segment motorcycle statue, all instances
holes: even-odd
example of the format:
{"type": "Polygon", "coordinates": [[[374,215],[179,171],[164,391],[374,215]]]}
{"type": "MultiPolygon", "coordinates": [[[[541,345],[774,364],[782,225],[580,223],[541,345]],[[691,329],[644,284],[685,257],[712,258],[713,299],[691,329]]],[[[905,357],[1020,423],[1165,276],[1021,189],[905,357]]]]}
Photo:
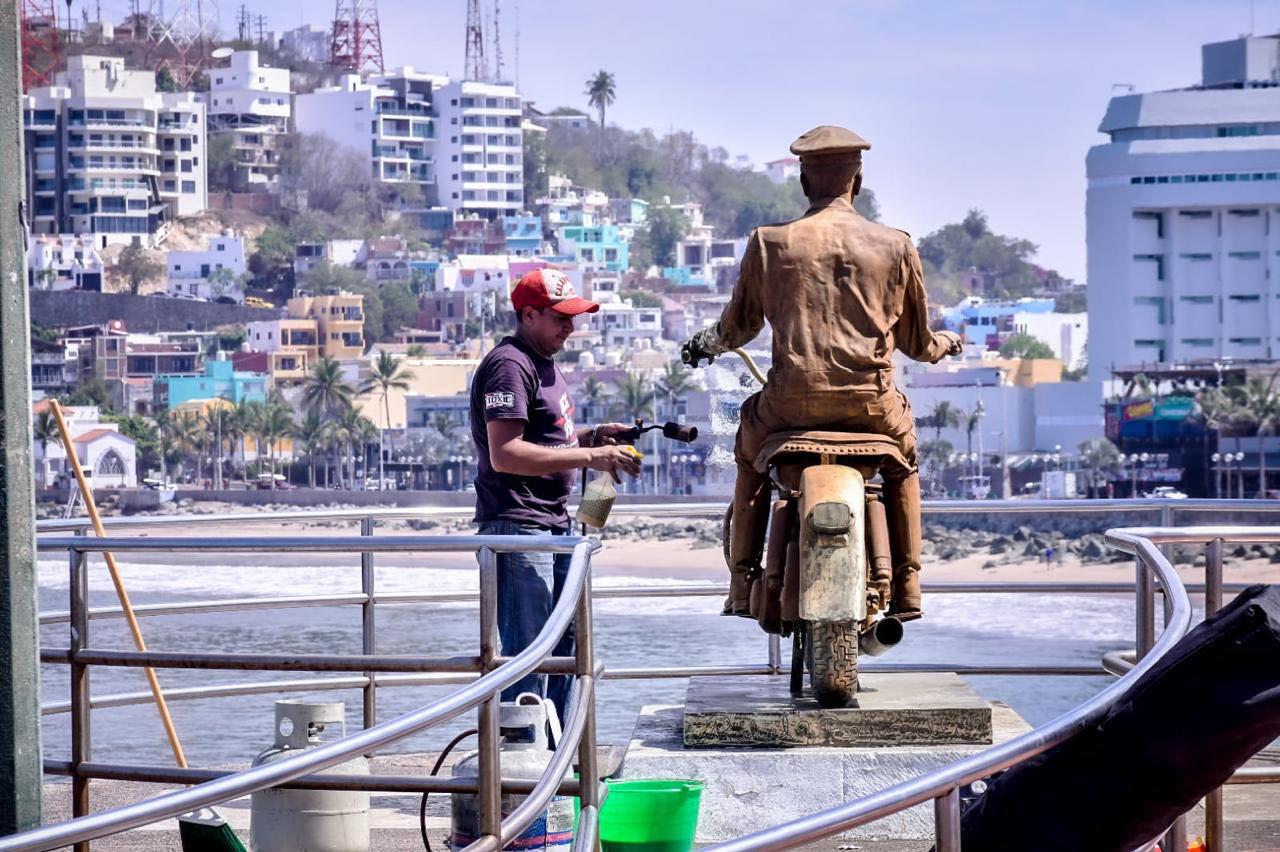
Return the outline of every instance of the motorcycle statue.
{"type": "MultiPolygon", "coordinates": [[[[772,501],[764,562],[751,581],[750,614],[765,632],[793,638],[790,692],[801,695],[804,671],[809,671],[812,694],[821,707],[845,707],[856,702],[859,653],[878,656],[902,640],[903,622],[890,614],[892,566],[886,510],[881,498],[881,486],[871,481],[880,470],[909,466],[894,441],[879,434],[798,430],[771,434],[755,462],[757,470],[768,475],[776,498],[772,501]]],[[[734,349],[761,385],[767,381],[747,353],[734,349]]],[[[723,538],[727,564],[733,506],[725,514],[723,538]]]]}

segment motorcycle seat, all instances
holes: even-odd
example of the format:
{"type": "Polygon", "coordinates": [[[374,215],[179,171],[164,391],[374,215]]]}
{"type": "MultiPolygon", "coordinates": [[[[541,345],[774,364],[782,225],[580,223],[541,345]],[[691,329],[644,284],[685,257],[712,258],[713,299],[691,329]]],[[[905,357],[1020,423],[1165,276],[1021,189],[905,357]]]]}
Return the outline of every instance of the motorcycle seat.
{"type": "Polygon", "coordinates": [[[761,473],[766,473],[779,457],[792,454],[813,455],[826,454],[841,457],[862,459],[878,468],[897,467],[908,472],[911,468],[895,441],[885,435],[870,433],[797,430],[772,433],[765,441],[754,463],[756,470],[761,473]]]}

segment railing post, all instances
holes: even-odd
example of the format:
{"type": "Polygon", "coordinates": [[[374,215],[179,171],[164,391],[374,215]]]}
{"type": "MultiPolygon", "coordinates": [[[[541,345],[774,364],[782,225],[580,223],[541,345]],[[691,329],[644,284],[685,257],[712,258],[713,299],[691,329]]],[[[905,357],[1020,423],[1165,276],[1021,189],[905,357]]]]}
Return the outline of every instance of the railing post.
{"type": "MultiPolygon", "coordinates": [[[[71,731],[72,797],[72,814],[74,818],[90,814],[89,785],[90,779],[80,774],[80,766],[91,759],[91,705],[89,671],[88,666],[77,661],[77,654],[88,645],[89,618],[88,613],[88,556],[86,552],[72,550],[70,555],[69,601],[70,617],[69,623],[71,731]]],[[[89,842],[82,842],[74,845],[75,852],[89,852],[89,842]]],[[[85,534],[82,529],[77,535],[85,534]]]]}
{"type": "Polygon", "coordinates": [[[961,852],[960,807],[960,789],[956,787],[934,800],[935,822],[935,847],[938,852],[961,852]]]}
{"type": "Polygon", "coordinates": [[[1140,660],[1146,655],[1154,644],[1155,625],[1154,620],[1154,579],[1152,573],[1140,557],[1135,562],[1136,626],[1136,658],[1140,660]]]}
{"type": "Polygon", "coordinates": [[[770,633],[768,636],[768,664],[771,675],[777,675],[781,673],[781,656],[780,635],[776,633],[770,633]]]}
{"type": "Polygon", "coordinates": [[[1164,841],[1161,845],[1161,849],[1180,852],[1187,849],[1187,831],[1186,818],[1185,814],[1177,817],[1173,824],[1164,836],[1164,841]]]}
{"type": "MultiPolygon", "coordinates": [[[[478,713],[478,722],[480,829],[482,835],[491,835],[497,844],[501,846],[501,783],[499,709],[500,693],[494,693],[481,704],[478,713]]],[[[495,551],[488,547],[481,547],[479,553],[480,652],[482,674],[493,670],[498,648],[497,625],[497,563],[495,551]]]]}
{"type": "MultiPolygon", "coordinates": [[[[1206,565],[1204,606],[1206,617],[1218,611],[1223,606],[1223,569],[1224,543],[1222,539],[1214,539],[1206,546],[1206,565]]],[[[1205,836],[1207,852],[1226,852],[1223,810],[1223,789],[1219,788],[1205,796],[1205,836]]]]}
{"type": "MultiPolygon", "coordinates": [[[[579,743],[579,756],[580,802],[583,810],[599,807],[599,774],[597,764],[596,717],[595,713],[596,697],[594,690],[588,704],[582,736],[579,743]]],[[[575,633],[576,674],[579,679],[590,678],[594,688],[595,668],[592,617],[592,593],[591,574],[588,565],[580,597],[577,606],[575,633]]],[[[589,550],[584,557],[589,563],[590,554],[589,550]]]]}
{"type": "Polygon", "coordinates": [[[24,150],[19,3],[0,3],[0,142],[5,153],[0,158],[0,417],[4,418],[0,468],[0,649],[0,782],[0,836],[41,825],[42,765],[40,749],[40,688],[37,561],[34,549],[33,448],[31,432],[31,380],[26,252],[26,224],[23,220],[25,159],[24,150]]]}
{"type": "MultiPolygon", "coordinates": [[[[361,555],[361,566],[362,588],[365,598],[361,607],[362,629],[362,652],[366,655],[376,654],[376,628],[375,569],[373,552],[363,551],[361,555]]],[[[377,693],[376,674],[372,671],[365,671],[367,682],[363,688],[363,727],[367,729],[376,723],[376,697],[377,693]]],[[[371,538],[374,534],[374,521],[372,516],[365,516],[361,521],[361,536],[371,538]]]]}

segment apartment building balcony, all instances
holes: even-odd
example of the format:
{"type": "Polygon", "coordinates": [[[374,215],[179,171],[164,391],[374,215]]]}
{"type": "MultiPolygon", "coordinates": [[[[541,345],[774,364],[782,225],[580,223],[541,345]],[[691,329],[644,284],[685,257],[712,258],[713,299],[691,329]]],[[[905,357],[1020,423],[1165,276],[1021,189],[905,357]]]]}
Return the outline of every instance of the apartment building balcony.
{"type": "Polygon", "coordinates": [[[112,140],[82,140],[68,139],[66,146],[67,150],[84,151],[98,150],[127,151],[133,151],[146,154],[159,155],[159,150],[156,145],[143,142],[127,142],[112,140]]]}
{"type": "Polygon", "coordinates": [[[84,128],[89,129],[98,128],[102,129],[129,128],[151,129],[154,125],[150,119],[140,118],[126,118],[122,119],[114,118],[70,118],[67,123],[68,128],[84,128]]]}
{"type": "Polygon", "coordinates": [[[59,191],[58,181],[53,178],[36,178],[32,183],[32,191],[36,194],[40,194],[55,193],[59,191]]]}
{"type": "Polygon", "coordinates": [[[56,112],[52,110],[24,110],[24,128],[28,130],[54,130],[57,126],[57,119],[56,112]]]}

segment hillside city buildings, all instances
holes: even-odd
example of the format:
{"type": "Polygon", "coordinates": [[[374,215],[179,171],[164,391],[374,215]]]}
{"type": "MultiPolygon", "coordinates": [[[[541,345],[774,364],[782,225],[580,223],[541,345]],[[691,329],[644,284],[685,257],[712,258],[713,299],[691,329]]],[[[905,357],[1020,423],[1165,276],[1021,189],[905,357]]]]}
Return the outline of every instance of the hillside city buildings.
{"type": "Polygon", "coordinates": [[[1091,149],[1087,158],[1087,222],[1091,376],[1105,380],[1115,367],[1222,359],[1270,360],[1280,353],[1280,83],[1280,36],[1242,38],[1203,46],[1201,83],[1184,89],[1112,97],[1099,128],[1110,140],[1091,149]]]}
{"type": "Polygon", "coordinates": [[[205,107],[192,92],[166,93],[157,91],[154,72],[126,68],[122,58],[82,55],[68,57],[66,70],[58,74],[54,86],[33,90],[22,97],[29,205],[32,233],[91,235],[97,247],[139,239],[149,245],[163,238],[173,217],[196,215],[207,207],[205,107]]]}

